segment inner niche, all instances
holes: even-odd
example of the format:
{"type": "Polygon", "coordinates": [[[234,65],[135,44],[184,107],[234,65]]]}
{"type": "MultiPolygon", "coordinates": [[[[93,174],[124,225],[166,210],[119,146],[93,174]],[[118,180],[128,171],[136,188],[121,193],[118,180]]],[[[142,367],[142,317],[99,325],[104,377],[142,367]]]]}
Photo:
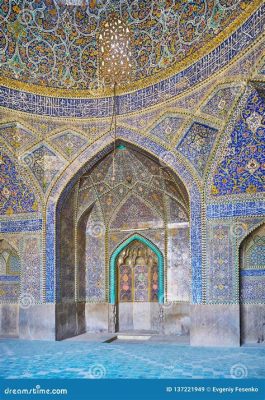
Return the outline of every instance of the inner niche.
{"type": "Polygon", "coordinates": [[[118,271],[117,275],[118,277],[118,302],[158,302],[158,259],[156,254],[146,245],[135,239],[127,248],[122,251],[117,261],[116,267],[118,271]]]}
{"type": "Polygon", "coordinates": [[[240,307],[241,339],[242,344],[247,343],[265,343],[265,311],[263,303],[265,299],[265,277],[264,273],[265,267],[265,224],[262,224],[249,234],[243,241],[240,247],[240,307]]]}
{"type": "Polygon", "coordinates": [[[158,249],[154,250],[154,246],[144,238],[138,235],[134,235],[123,244],[121,244],[121,250],[117,249],[112,257],[115,263],[111,262],[111,269],[114,268],[115,281],[115,287],[110,289],[115,291],[114,297],[117,307],[117,324],[116,328],[121,332],[132,331],[151,331],[156,332],[160,330],[158,318],[159,309],[158,302],[164,300],[160,293],[164,293],[163,274],[163,262],[162,255],[158,256],[158,249]]]}
{"type": "Polygon", "coordinates": [[[0,289],[2,293],[2,303],[15,304],[19,303],[20,289],[20,259],[17,252],[8,242],[4,240],[0,240],[0,289]]]}
{"type": "Polygon", "coordinates": [[[85,331],[96,332],[127,330],[147,330],[169,334],[189,334],[189,310],[191,279],[189,233],[189,204],[187,192],[182,182],[162,163],[130,145],[122,143],[117,146],[115,153],[115,172],[113,176],[113,151],[101,159],[95,166],[80,177],[64,202],[59,215],[60,222],[57,236],[60,246],[58,250],[57,293],[57,334],[57,339],[79,334],[85,331]],[[118,251],[118,257],[115,261],[115,283],[111,278],[111,262],[113,254],[118,251]],[[163,265],[160,270],[157,254],[161,254],[163,265]],[[162,275],[163,287],[159,287],[159,270],[162,275]],[[129,245],[119,251],[125,242],[129,245]],[[162,305],[170,302],[170,308],[162,305]],[[115,291],[114,301],[112,295],[115,291]]]}
{"type": "Polygon", "coordinates": [[[1,296],[0,319],[0,325],[1,335],[8,337],[15,337],[19,336],[19,327],[18,323],[19,317],[19,301],[21,300],[23,305],[23,298],[20,299],[20,288],[21,265],[20,258],[17,251],[5,240],[0,240],[0,288],[1,296]]]}

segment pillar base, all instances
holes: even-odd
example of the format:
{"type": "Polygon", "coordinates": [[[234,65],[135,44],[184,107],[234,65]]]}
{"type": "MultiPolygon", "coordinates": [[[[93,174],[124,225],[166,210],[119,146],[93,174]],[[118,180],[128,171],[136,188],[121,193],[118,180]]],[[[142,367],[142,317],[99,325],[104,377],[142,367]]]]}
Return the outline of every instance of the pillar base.
{"type": "Polygon", "coordinates": [[[17,304],[1,304],[0,307],[0,337],[8,338],[11,337],[18,337],[19,335],[19,305],[17,304]]]}
{"type": "Polygon", "coordinates": [[[258,343],[263,344],[265,343],[265,304],[242,304],[241,307],[241,344],[249,343],[258,344],[258,343]]]}
{"type": "Polygon", "coordinates": [[[55,340],[55,304],[40,304],[38,305],[32,305],[28,308],[20,308],[19,313],[19,339],[36,340],[55,340]]]}
{"type": "Polygon", "coordinates": [[[240,346],[240,332],[239,305],[206,304],[206,305],[199,304],[197,305],[191,305],[191,319],[190,342],[191,346],[232,346],[236,347],[240,346]]]}

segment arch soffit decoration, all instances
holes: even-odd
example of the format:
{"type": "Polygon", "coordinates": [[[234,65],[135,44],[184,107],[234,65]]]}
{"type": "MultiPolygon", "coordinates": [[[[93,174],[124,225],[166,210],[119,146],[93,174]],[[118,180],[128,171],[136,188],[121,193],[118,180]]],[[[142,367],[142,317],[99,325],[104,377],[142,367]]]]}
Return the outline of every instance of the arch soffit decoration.
{"type": "MultiPolygon", "coordinates": [[[[97,197],[96,199],[91,201],[91,203],[88,203],[88,207],[82,210],[82,211],[78,216],[78,221],[80,221],[82,217],[86,214],[87,209],[92,207],[95,205],[94,204],[98,203],[102,218],[103,218],[105,226],[110,229],[111,224],[118,214],[121,208],[127,201],[132,194],[136,197],[149,208],[151,209],[152,205],[149,201],[138,195],[136,191],[135,193],[134,187],[130,187],[130,189],[126,195],[119,203],[114,210],[113,214],[109,220],[110,221],[105,221],[105,219],[102,210],[100,196],[96,195],[97,197]]],[[[157,216],[163,221],[164,221],[163,216],[159,211],[160,210],[155,210],[154,213],[157,216]]],[[[184,206],[181,201],[179,201],[172,196],[170,197],[174,200],[183,207],[185,207],[184,206]]],[[[113,190],[110,188],[109,193],[113,190]]]]}
{"type": "Polygon", "coordinates": [[[148,239],[141,235],[137,234],[134,234],[128,238],[119,245],[113,252],[110,258],[110,282],[109,303],[115,305],[116,301],[117,292],[116,294],[117,287],[116,282],[116,261],[118,256],[124,248],[125,248],[131,243],[136,240],[137,240],[146,245],[157,255],[158,259],[158,273],[159,277],[158,279],[159,283],[159,287],[158,302],[163,305],[164,301],[164,260],[163,255],[156,245],[155,245],[148,239]]]}
{"type": "Polygon", "coordinates": [[[120,210],[125,203],[127,202],[131,195],[134,196],[141,202],[145,205],[152,211],[155,216],[159,217],[163,223],[164,224],[165,222],[162,214],[157,210],[152,210],[152,204],[147,200],[138,195],[136,192],[132,191],[131,191],[129,192],[128,192],[124,199],[123,198],[114,211],[108,223],[108,228],[111,229],[111,226],[113,222],[116,218],[120,211],[120,210]]]}
{"type": "MultiPolygon", "coordinates": [[[[114,219],[117,215],[121,207],[125,204],[129,197],[132,193],[149,208],[153,206],[152,205],[149,201],[144,198],[140,196],[134,191],[132,187],[125,197],[125,198],[121,200],[121,201],[116,208],[113,215],[109,221],[108,224],[105,220],[102,211],[101,207],[100,198],[99,196],[94,200],[91,201],[86,208],[82,210],[82,211],[78,216],[78,223],[83,218],[89,208],[92,211],[93,206],[98,202],[99,204],[99,208],[103,219],[106,226],[110,227],[111,224],[114,219]]],[[[172,199],[174,201],[181,207],[185,209],[185,211],[189,211],[189,204],[184,204],[183,201],[177,198],[170,194],[168,194],[168,197],[172,199]]],[[[160,219],[165,222],[162,214],[157,210],[155,212],[160,219]]],[[[174,178],[174,182],[180,191],[181,191],[178,184],[174,178]]],[[[95,167],[93,166],[90,168],[92,169],[95,167]]]]}
{"type": "MultiPolygon", "coordinates": [[[[74,185],[81,176],[92,168],[106,155],[112,151],[113,145],[113,139],[111,133],[105,133],[88,147],[80,154],[62,171],[55,181],[47,191],[46,208],[48,208],[50,203],[55,203],[58,201],[65,190],[70,191],[69,184],[73,187],[74,185]]],[[[190,190],[196,186],[198,193],[202,193],[202,187],[201,182],[187,160],[179,154],[171,151],[168,146],[157,143],[149,137],[142,136],[138,131],[130,129],[119,129],[117,136],[117,139],[136,147],[140,151],[145,151],[159,160],[163,154],[167,153],[171,154],[171,158],[167,160],[162,159],[163,164],[167,165],[169,169],[178,175],[185,186],[190,200],[190,190]],[[189,175],[189,179],[187,179],[187,175],[189,175]]]]}

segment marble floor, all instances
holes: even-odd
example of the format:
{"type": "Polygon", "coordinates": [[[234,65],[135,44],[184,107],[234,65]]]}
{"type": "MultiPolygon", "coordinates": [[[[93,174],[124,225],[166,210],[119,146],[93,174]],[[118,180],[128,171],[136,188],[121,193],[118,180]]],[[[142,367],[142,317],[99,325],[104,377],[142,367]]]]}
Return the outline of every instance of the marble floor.
{"type": "Polygon", "coordinates": [[[198,348],[183,344],[156,342],[123,342],[115,341],[108,343],[103,343],[98,341],[82,340],[69,340],[58,342],[42,341],[0,340],[0,377],[12,379],[21,378],[85,378],[89,379],[112,378],[226,378],[265,378],[265,346],[253,346],[237,348],[198,348]]]}

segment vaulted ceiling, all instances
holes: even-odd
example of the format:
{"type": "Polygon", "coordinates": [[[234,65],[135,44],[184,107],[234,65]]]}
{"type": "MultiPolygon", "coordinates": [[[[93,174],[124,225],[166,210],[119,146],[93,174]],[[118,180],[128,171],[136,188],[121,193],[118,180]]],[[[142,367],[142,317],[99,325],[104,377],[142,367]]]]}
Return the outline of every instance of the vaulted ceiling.
{"type": "Polygon", "coordinates": [[[119,16],[127,25],[130,32],[133,67],[131,81],[122,89],[126,91],[132,82],[135,88],[141,88],[152,82],[159,80],[190,64],[213,48],[240,25],[245,15],[249,15],[253,2],[249,0],[149,0],[87,0],[83,1],[35,0],[3,0],[0,4],[0,75],[7,81],[18,81],[38,87],[85,90],[94,88],[98,78],[98,57],[99,53],[98,38],[104,24],[111,13],[119,16]]]}

